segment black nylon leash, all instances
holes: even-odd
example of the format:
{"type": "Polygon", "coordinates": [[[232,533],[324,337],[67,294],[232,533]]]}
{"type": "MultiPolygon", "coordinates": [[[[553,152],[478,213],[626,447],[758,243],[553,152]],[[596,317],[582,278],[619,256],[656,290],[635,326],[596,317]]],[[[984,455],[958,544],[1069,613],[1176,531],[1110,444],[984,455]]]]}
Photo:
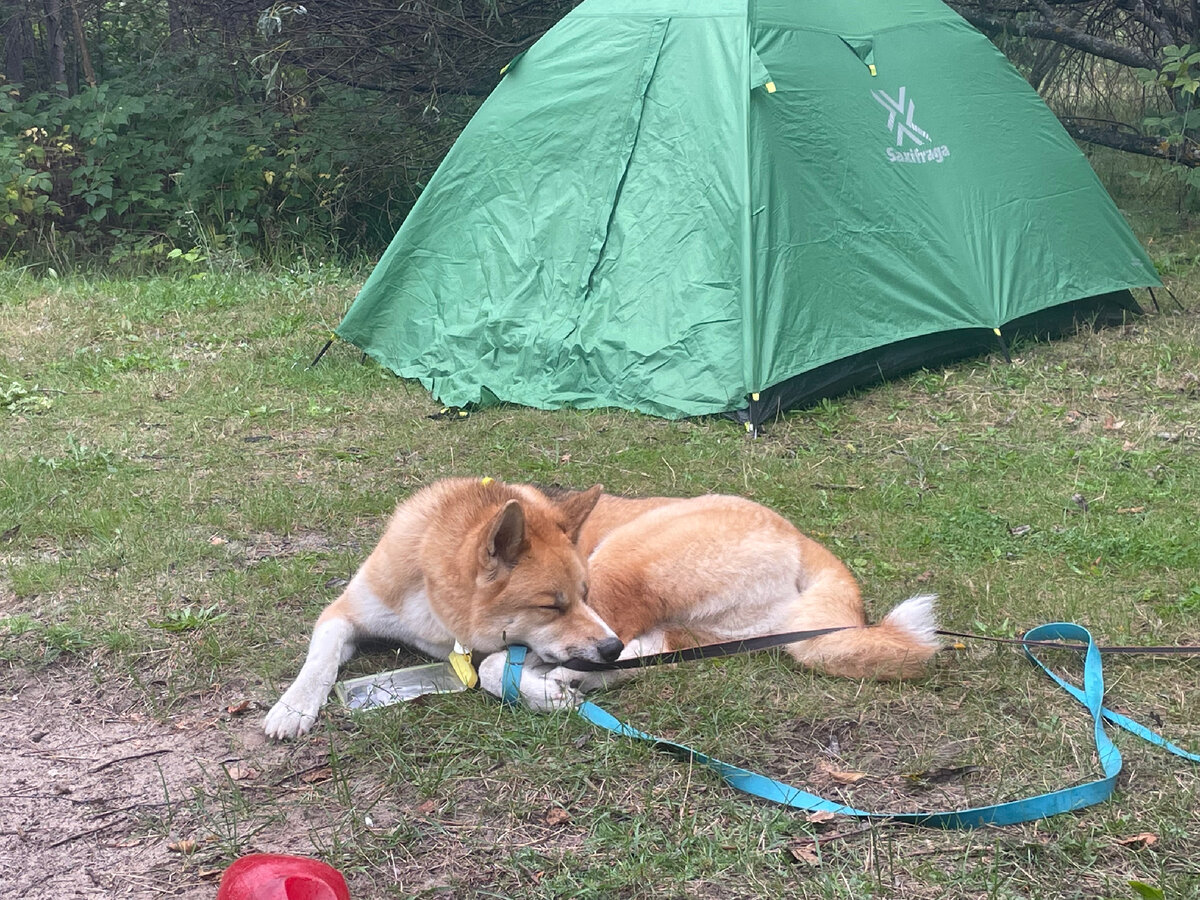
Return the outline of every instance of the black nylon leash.
{"type": "MultiPolygon", "coordinates": [[[[584,672],[615,671],[723,657],[772,648],[862,626],[843,626],[767,635],[753,638],[715,643],[609,662],[597,662],[580,659],[571,659],[561,664],[564,668],[584,672]]],[[[1016,646],[1080,651],[1086,649],[1086,645],[1067,642],[1003,638],[939,629],[936,634],[942,636],[1016,646]]],[[[1133,646],[1114,645],[1096,647],[1100,653],[1133,655],[1155,655],[1200,656],[1200,646],[1181,645],[1133,646]]]]}
{"type": "Polygon", "coordinates": [[[669,651],[605,663],[579,659],[569,659],[561,665],[572,670],[589,672],[631,669],[703,659],[725,657],[802,641],[828,634],[860,627],[855,625],[775,634],[746,639],[729,641],[669,651]]]}
{"type": "MultiPolygon", "coordinates": [[[[936,634],[943,636],[982,641],[993,643],[1026,647],[1041,647],[1057,649],[1081,650],[1086,649],[1086,645],[1057,641],[1042,641],[994,637],[970,633],[942,630],[938,630],[936,634]]],[[[1200,646],[1179,645],[1137,646],[1116,645],[1112,646],[1099,646],[1095,648],[1101,653],[1134,655],[1138,654],[1153,655],[1171,655],[1200,656],[1200,646]]]]}

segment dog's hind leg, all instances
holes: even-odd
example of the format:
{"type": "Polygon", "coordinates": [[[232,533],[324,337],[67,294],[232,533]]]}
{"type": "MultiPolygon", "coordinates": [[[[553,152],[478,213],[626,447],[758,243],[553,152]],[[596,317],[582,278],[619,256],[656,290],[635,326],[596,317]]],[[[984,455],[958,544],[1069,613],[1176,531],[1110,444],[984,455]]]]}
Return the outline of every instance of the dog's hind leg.
{"type": "Polygon", "coordinates": [[[294,738],[308,732],[312,727],[336,679],[340,665],[353,655],[357,636],[354,624],[342,611],[344,604],[339,600],[327,607],[315,626],[305,661],[297,677],[264,719],[264,730],[269,737],[280,739],[294,738]]]}

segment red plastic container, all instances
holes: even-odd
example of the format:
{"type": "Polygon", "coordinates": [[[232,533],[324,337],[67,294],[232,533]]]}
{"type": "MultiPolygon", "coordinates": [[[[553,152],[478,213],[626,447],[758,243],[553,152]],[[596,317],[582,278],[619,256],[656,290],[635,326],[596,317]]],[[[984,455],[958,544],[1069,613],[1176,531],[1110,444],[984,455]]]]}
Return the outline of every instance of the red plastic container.
{"type": "Polygon", "coordinates": [[[321,861],[302,857],[274,854],[252,854],[236,860],[223,874],[218,890],[217,900],[351,900],[343,874],[321,861]]]}

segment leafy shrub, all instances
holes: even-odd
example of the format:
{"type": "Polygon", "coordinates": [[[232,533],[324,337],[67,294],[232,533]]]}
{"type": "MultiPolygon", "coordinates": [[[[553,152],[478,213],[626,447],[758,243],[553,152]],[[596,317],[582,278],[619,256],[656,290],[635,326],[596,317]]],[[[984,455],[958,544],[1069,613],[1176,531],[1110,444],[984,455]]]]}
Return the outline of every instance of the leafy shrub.
{"type": "MultiPolygon", "coordinates": [[[[348,247],[351,253],[374,252],[386,244],[417,193],[406,182],[424,169],[390,164],[398,155],[396,135],[384,126],[364,131],[362,121],[381,118],[374,99],[337,84],[270,100],[258,79],[231,80],[216,64],[202,60],[187,65],[170,61],[84,89],[71,98],[52,91],[22,97],[17,91],[0,92],[0,259],[16,255],[60,266],[99,255],[111,262],[143,261],[155,265],[235,262],[246,256],[289,256],[306,248],[348,247]]],[[[454,131],[442,125],[447,145],[454,131]]]]}

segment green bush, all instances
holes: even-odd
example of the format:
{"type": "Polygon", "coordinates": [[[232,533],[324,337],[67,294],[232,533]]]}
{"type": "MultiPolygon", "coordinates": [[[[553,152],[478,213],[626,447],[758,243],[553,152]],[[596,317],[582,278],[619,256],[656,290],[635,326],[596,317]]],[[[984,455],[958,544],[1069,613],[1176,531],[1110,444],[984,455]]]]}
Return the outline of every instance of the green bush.
{"type": "Polygon", "coordinates": [[[395,164],[398,124],[382,127],[371,98],[334,84],[305,95],[267,98],[264,83],[251,78],[235,92],[232,82],[202,75],[217,68],[200,62],[186,72],[168,65],[113,79],[70,97],[51,92],[22,96],[14,90],[0,95],[0,259],[14,257],[61,266],[98,257],[111,263],[142,261],[160,265],[290,256],[312,246],[322,254],[343,246],[350,255],[376,252],[386,245],[417,191],[403,180],[413,177],[413,168],[395,164]],[[374,118],[376,129],[365,133],[361,122],[374,118]]]}

